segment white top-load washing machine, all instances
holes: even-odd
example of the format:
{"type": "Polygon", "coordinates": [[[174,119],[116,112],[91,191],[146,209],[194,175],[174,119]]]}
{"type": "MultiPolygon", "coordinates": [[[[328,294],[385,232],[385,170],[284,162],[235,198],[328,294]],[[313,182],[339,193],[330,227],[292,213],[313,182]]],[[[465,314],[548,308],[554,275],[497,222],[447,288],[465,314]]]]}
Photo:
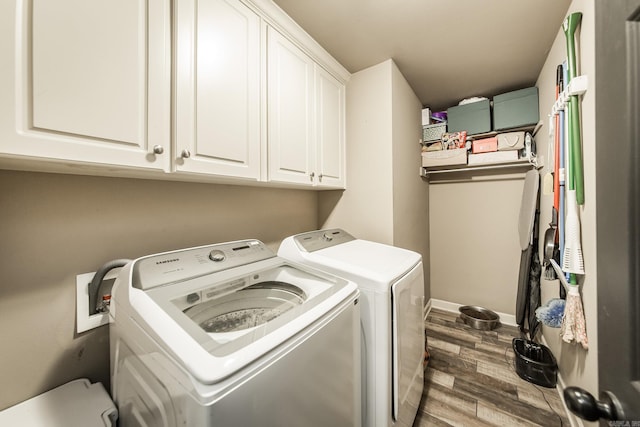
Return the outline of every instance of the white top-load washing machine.
{"type": "Polygon", "coordinates": [[[347,280],[279,258],[259,240],[244,240],[153,255],[134,260],[122,269],[114,285],[110,313],[112,396],[119,409],[119,426],[129,426],[349,426],[360,425],[361,385],[359,325],[359,292],[355,284],[347,280]]]}
{"type": "Polygon", "coordinates": [[[278,253],[281,257],[315,267],[355,282],[361,291],[361,303],[363,374],[363,425],[372,427],[393,426],[411,426],[415,418],[423,390],[425,335],[423,321],[424,291],[423,265],[421,255],[412,251],[369,241],[357,239],[340,229],[332,229],[309,232],[286,238],[281,244],[278,253]]]}

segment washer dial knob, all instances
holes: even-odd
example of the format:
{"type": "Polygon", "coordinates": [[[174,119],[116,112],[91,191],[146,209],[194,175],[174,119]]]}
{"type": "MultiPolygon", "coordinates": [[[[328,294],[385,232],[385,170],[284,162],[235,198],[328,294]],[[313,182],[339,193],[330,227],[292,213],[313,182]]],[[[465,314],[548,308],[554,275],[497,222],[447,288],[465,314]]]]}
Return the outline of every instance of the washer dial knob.
{"type": "Polygon", "coordinates": [[[212,261],[216,262],[220,262],[224,260],[225,260],[226,257],[223,251],[219,250],[212,250],[209,255],[209,257],[212,261]]]}

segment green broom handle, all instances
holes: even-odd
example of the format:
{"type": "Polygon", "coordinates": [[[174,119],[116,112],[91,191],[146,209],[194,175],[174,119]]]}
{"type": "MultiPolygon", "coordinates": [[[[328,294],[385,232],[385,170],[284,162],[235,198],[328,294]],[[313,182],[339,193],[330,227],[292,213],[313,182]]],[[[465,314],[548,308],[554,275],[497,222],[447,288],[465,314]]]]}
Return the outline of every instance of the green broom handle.
{"type": "MultiPolygon", "coordinates": [[[[577,201],[579,205],[584,205],[584,175],[582,159],[580,119],[580,115],[578,99],[577,95],[573,95],[570,98],[571,109],[570,107],[570,160],[577,201]]],[[[568,59],[568,77],[567,88],[570,81],[577,75],[575,44],[574,36],[577,28],[581,21],[582,13],[576,12],[569,15],[562,24],[566,39],[568,59]]]]}

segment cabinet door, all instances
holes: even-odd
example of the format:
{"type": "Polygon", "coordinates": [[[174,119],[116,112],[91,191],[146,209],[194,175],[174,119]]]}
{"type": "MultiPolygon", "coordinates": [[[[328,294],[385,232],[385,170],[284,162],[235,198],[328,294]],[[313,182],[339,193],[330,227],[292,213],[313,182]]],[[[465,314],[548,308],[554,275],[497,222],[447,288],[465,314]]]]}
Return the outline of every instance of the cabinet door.
{"type": "Polygon", "coordinates": [[[237,0],[187,0],[176,2],[176,108],[175,112],[176,134],[176,170],[195,173],[260,179],[260,80],[261,76],[260,45],[260,17],[237,0]]]}
{"type": "Polygon", "coordinates": [[[314,62],[296,46],[272,28],[268,28],[268,156],[269,180],[273,181],[313,185],[316,172],[312,167],[315,156],[314,148],[313,109],[313,92],[314,62]]]}
{"type": "Polygon", "coordinates": [[[317,139],[317,170],[318,178],[317,185],[322,187],[341,188],[345,187],[345,86],[322,68],[316,65],[316,117],[317,139]]]}
{"type": "Polygon", "coordinates": [[[40,158],[67,162],[102,164],[130,167],[169,170],[170,158],[170,13],[169,0],[149,2],[142,0],[36,0],[28,1],[6,0],[0,7],[0,49],[3,57],[0,78],[0,156],[40,158]]]}

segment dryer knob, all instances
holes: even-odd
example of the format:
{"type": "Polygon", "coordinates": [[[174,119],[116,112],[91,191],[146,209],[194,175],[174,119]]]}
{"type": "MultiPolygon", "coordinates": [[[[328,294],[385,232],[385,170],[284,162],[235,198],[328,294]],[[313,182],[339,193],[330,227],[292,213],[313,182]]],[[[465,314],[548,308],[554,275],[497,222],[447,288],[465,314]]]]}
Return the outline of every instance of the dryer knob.
{"type": "Polygon", "coordinates": [[[226,258],[224,252],[219,250],[214,250],[210,252],[209,257],[212,261],[216,262],[220,262],[224,260],[226,258]]]}

